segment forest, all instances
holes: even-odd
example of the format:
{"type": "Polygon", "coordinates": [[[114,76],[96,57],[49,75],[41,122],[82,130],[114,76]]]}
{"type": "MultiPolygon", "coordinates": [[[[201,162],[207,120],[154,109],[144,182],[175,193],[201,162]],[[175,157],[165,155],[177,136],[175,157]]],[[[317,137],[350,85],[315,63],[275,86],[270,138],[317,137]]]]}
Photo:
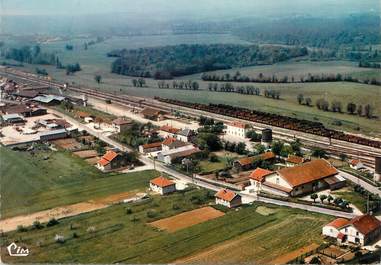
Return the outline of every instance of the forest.
{"type": "Polygon", "coordinates": [[[219,44],[203,45],[194,45],[180,45],[151,48],[144,48],[132,50],[116,50],[108,53],[108,57],[118,57],[112,64],[111,71],[114,73],[125,75],[141,77],[152,77],[156,79],[170,79],[174,77],[188,75],[208,71],[225,69],[229,69],[233,67],[240,67],[257,65],[270,64],[288,60],[292,58],[308,55],[307,47],[291,47],[269,46],[247,45],[219,44]]]}

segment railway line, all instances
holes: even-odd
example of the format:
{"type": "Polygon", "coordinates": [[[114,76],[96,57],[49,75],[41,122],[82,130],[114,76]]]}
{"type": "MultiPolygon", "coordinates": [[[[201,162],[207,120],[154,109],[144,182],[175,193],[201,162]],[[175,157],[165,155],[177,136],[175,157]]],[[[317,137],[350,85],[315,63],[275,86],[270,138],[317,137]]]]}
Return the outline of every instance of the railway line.
{"type": "MultiPolygon", "coordinates": [[[[286,141],[291,141],[297,138],[307,147],[318,147],[327,151],[328,153],[337,157],[341,154],[345,154],[351,158],[360,158],[368,167],[374,167],[375,156],[381,156],[381,149],[377,148],[330,138],[303,132],[288,129],[228,116],[202,110],[172,104],[153,99],[143,98],[108,92],[88,88],[73,86],[68,86],[68,92],[78,93],[80,95],[85,95],[102,100],[109,99],[118,104],[138,108],[150,107],[162,109],[171,112],[175,110],[179,111],[184,114],[193,117],[198,117],[201,115],[208,116],[220,121],[227,122],[235,121],[239,120],[250,124],[254,129],[259,130],[266,128],[272,128],[274,138],[286,141]]],[[[9,68],[1,67],[0,74],[21,83],[32,85],[43,85],[52,87],[58,89],[65,90],[64,84],[54,81],[48,80],[44,77],[39,76],[32,74],[9,68]]]]}

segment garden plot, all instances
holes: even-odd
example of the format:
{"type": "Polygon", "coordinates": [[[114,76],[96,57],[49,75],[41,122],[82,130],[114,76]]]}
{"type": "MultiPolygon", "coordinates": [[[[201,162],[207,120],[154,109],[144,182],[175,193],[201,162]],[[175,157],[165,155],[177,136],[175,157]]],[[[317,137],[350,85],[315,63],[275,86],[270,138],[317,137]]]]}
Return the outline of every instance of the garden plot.
{"type": "Polygon", "coordinates": [[[204,207],[202,208],[186,212],[176,215],[172,217],[166,218],[150,223],[150,225],[169,232],[173,232],[201,223],[206,222],[206,221],[220,217],[224,215],[224,213],[211,207],[204,207]]]}

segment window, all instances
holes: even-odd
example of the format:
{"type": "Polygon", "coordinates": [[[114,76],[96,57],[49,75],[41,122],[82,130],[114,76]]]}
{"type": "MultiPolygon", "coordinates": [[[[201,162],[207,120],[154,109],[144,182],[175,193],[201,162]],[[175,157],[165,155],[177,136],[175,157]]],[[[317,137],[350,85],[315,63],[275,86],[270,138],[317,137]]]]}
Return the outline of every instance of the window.
{"type": "Polygon", "coordinates": [[[279,184],[280,181],[279,178],[276,178],[276,184],[279,184]]]}
{"type": "Polygon", "coordinates": [[[359,232],[356,232],[356,236],[359,236],[359,232]]]}

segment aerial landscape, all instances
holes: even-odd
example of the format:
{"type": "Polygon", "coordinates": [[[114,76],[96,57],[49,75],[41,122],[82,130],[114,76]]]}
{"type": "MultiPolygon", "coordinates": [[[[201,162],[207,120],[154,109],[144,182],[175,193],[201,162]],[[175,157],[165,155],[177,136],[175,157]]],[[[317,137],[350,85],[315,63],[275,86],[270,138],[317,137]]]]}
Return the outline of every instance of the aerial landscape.
{"type": "Polygon", "coordinates": [[[175,0],[0,0],[0,259],[2,263],[79,264],[381,264],[381,3],[376,0],[266,0],[175,0]]]}

